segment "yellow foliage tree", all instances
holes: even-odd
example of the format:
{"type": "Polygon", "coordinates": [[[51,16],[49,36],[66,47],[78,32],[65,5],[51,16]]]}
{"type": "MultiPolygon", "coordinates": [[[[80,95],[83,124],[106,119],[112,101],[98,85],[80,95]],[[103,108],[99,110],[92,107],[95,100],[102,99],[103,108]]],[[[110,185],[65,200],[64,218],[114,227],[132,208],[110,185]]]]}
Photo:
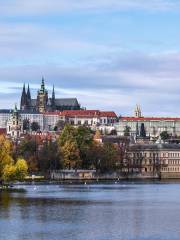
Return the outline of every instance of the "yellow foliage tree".
{"type": "Polygon", "coordinates": [[[15,178],[18,180],[22,180],[27,176],[28,168],[26,161],[23,159],[18,159],[15,165],[15,178]]]}
{"type": "Polygon", "coordinates": [[[79,154],[79,150],[76,143],[75,142],[70,140],[71,141],[66,141],[64,145],[61,149],[63,155],[64,161],[64,167],[70,169],[78,168],[81,162],[79,154]]]}
{"type": "Polygon", "coordinates": [[[13,160],[11,156],[12,148],[12,146],[9,140],[7,140],[4,136],[0,136],[0,178],[1,178],[4,172],[5,167],[8,166],[12,165],[13,164],[13,160]]]}
{"type": "Polygon", "coordinates": [[[0,180],[7,181],[20,180],[24,179],[27,174],[27,171],[28,169],[26,161],[23,159],[18,159],[15,165],[13,158],[12,157],[12,145],[10,141],[5,138],[5,136],[0,136],[0,180]]]}
{"type": "Polygon", "coordinates": [[[16,169],[15,165],[10,164],[12,165],[7,165],[5,166],[3,171],[2,178],[4,181],[12,181],[16,179],[16,169]]]}

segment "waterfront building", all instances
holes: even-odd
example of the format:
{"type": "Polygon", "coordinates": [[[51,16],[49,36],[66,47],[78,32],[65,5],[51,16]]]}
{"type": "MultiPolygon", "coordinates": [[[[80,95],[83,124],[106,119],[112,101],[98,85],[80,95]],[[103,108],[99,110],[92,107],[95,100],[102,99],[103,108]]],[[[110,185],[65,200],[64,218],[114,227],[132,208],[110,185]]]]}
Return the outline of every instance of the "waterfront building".
{"type": "Polygon", "coordinates": [[[7,123],[7,136],[8,134],[11,138],[15,139],[20,137],[23,133],[23,122],[21,117],[17,109],[17,107],[16,105],[14,110],[13,110],[7,123]]]}
{"type": "Polygon", "coordinates": [[[119,119],[118,124],[117,122],[114,126],[116,130],[118,135],[124,135],[124,132],[127,126],[129,129],[129,133],[130,135],[135,137],[137,136],[137,132],[140,132],[141,124],[144,124],[145,129],[146,133],[146,136],[150,136],[151,138],[155,138],[159,137],[160,133],[164,131],[167,131],[169,135],[176,136],[180,136],[180,118],[176,117],[143,117],[139,106],[137,107],[136,105],[135,114],[136,115],[129,117],[125,116],[121,116],[119,119]]]}
{"type": "Polygon", "coordinates": [[[52,96],[50,97],[48,96],[48,92],[45,86],[45,83],[43,77],[42,80],[41,86],[37,93],[37,97],[35,99],[31,98],[31,94],[29,84],[26,92],[25,84],[24,84],[21,97],[20,108],[21,112],[33,112],[42,113],[50,111],[50,112],[68,110],[79,110],[80,108],[80,104],[79,104],[77,99],[75,98],[56,98],[55,94],[55,90],[54,85],[52,91],[52,96]]]}
{"type": "Polygon", "coordinates": [[[127,154],[125,160],[126,165],[125,163],[124,171],[126,172],[138,174],[145,177],[145,176],[149,177],[158,176],[162,178],[180,178],[180,145],[178,144],[130,144],[128,148],[127,154]]]}

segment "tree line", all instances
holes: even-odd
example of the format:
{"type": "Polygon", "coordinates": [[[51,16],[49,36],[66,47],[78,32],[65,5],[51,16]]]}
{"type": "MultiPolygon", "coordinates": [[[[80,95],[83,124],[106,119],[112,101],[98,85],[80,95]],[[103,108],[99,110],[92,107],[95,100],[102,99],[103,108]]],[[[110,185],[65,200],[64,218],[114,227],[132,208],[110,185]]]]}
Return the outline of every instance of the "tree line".
{"type": "Polygon", "coordinates": [[[94,141],[94,132],[89,128],[85,126],[80,126],[76,128],[70,125],[66,124],[60,134],[56,140],[52,140],[47,139],[40,144],[37,142],[36,138],[32,138],[31,136],[27,137],[20,142],[16,148],[15,159],[20,157],[26,159],[27,164],[30,172],[46,172],[50,170],[65,169],[95,169],[101,171],[101,172],[112,171],[120,167],[122,160],[122,151],[121,147],[116,146],[113,144],[108,142],[103,144],[94,141]]]}

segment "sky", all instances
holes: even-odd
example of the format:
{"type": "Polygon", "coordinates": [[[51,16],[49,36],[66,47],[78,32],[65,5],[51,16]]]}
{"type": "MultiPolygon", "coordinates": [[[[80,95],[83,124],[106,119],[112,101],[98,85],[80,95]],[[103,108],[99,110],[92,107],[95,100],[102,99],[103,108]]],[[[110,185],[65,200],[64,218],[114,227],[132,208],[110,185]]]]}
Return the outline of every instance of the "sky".
{"type": "Polygon", "coordinates": [[[89,109],[112,110],[119,115],[132,115],[135,104],[141,104],[143,116],[180,116],[180,11],[180,0],[53,0],[0,0],[0,108],[13,108],[15,103],[19,104],[23,83],[29,83],[34,97],[35,97],[43,76],[50,94],[54,83],[56,91],[56,97],[77,97],[81,105],[89,109]]]}

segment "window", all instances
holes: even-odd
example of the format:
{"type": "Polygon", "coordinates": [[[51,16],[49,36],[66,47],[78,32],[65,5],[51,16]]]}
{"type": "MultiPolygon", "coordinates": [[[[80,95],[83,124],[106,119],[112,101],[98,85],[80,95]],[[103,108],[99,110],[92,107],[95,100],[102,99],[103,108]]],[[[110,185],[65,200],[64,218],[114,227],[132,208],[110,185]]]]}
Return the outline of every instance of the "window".
{"type": "Polygon", "coordinates": [[[70,122],[71,125],[74,125],[74,121],[72,119],[70,122]]]}
{"type": "Polygon", "coordinates": [[[84,123],[86,125],[88,125],[88,120],[85,120],[84,123]]]}

